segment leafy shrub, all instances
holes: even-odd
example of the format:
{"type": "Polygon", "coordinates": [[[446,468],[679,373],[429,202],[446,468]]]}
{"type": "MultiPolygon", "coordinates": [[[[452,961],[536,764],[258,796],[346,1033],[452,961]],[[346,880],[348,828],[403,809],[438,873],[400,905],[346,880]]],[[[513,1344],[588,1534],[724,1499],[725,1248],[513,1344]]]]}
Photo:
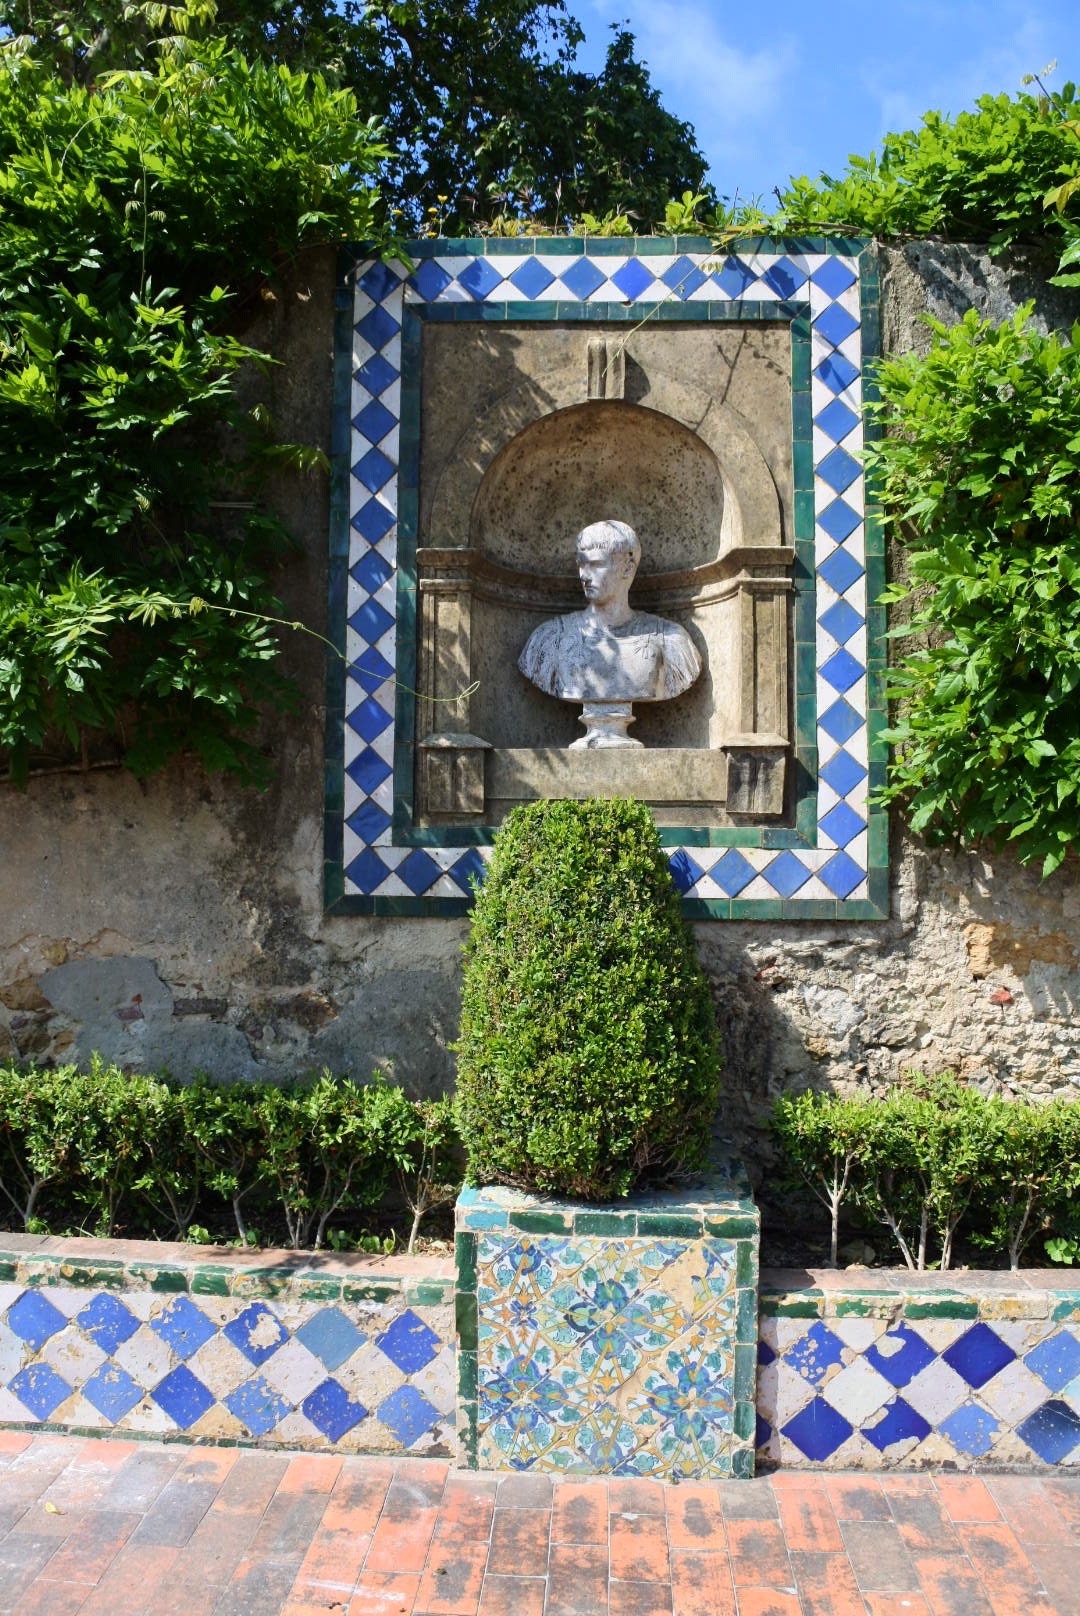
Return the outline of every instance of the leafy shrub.
{"type": "Polygon", "coordinates": [[[284,1226],[285,1241],[295,1249],[323,1246],[332,1218],[358,1215],[377,1206],[395,1172],[402,1180],[413,1219],[410,1250],[423,1213],[440,1198],[433,1188],[433,1142],[445,1158],[453,1158],[453,1124],[446,1103],[411,1101],[378,1073],[364,1086],[324,1073],[313,1081],[281,1085],[241,1082],[219,1086],[203,1080],[187,1086],[127,1073],[94,1059],[86,1073],[73,1066],[47,1070],[0,1067],[0,1199],[21,1228],[86,1229],[109,1237],[122,1228],[167,1237],[209,1232],[224,1211],[233,1218],[240,1243],[253,1243],[249,1208],[256,1207],[261,1225],[284,1226]]]}
{"type": "Polygon", "coordinates": [[[908,1268],[926,1269],[934,1241],[940,1268],[951,1266],[957,1234],[963,1224],[969,1240],[1016,1268],[1031,1239],[1068,1217],[1071,1198],[1080,1188],[1080,1107],[1067,1100],[1034,1105],[981,1094],[946,1073],[929,1079],[913,1076],[882,1099],[867,1096],[845,1097],[810,1092],[778,1099],[771,1120],[790,1181],[807,1183],[831,1213],[830,1262],[836,1264],[839,1219],[845,1207],[886,1226],[908,1268]]]}
{"type": "Polygon", "coordinates": [[[596,1200],[624,1195],[641,1179],[699,1167],[705,1159],[718,1086],[719,1044],[711,1003],[651,816],[642,804],[619,800],[538,802],[512,812],[497,837],[487,877],[477,897],[466,955],[458,1061],[459,1122],[472,1178],[483,1182],[500,1181],[596,1200]]]}
{"type": "Polygon", "coordinates": [[[888,513],[906,526],[909,579],[886,590],[885,601],[912,600],[911,620],[894,634],[922,639],[890,672],[890,694],[901,703],[889,738],[896,747],[884,800],[906,799],[913,829],[938,838],[1015,840],[1022,861],[1041,859],[1044,873],[1053,871],[1080,837],[1080,742],[1075,723],[1076,694],[1080,686],[1080,547],[1076,529],[1075,488],[1080,466],[1080,327],[1069,341],[1033,330],[1028,306],[998,329],[971,311],[951,329],[931,321],[936,340],[927,356],[906,355],[883,364],[879,373],[885,419],[891,430],[872,453],[878,487],[888,513]]]}

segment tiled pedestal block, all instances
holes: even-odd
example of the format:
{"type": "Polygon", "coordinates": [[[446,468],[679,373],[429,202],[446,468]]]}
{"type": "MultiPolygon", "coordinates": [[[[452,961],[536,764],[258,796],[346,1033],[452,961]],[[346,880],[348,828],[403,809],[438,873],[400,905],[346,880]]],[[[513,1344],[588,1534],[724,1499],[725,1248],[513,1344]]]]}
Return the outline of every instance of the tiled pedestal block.
{"type": "Polygon", "coordinates": [[[0,1424],[326,1451],[447,1454],[453,1442],[455,1378],[450,1264],[444,1260],[357,1257],[15,1236],[7,1234],[0,1245],[0,1424]]]}
{"type": "Polygon", "coordinates": [[[608,1207],[544,1198],[498,1187],[463,1191],[457,1206],[459,1370],[459,1431],[463,1462],[470,1467],[673,1478],[752,1475],[759,1221],[741,1166],[724,1165],[691,1191],[636,1198],[608,1207]]]}
{"type": "Polygon", "coordinates": [[[840,1470],[940,1466],[964,1469],[1080,1465],[1080,1278],[1067,1270],[909,1274],[902,1270],[802,1271],[762,1275],[758,1391],[758,1457],[762,1465],[840,1470]]]}

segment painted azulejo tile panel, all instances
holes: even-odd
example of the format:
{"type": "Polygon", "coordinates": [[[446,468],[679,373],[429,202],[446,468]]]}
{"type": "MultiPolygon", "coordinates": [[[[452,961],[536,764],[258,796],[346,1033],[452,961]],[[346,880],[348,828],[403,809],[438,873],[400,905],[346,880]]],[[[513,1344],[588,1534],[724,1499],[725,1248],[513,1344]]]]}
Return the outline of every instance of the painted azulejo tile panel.
{"type": "Polygon", "coordinates": [[[423,320],[571,321],[787,321],[792,333],[793,540],[796,552],[791,733],[800,801],[794,826],[743,825],[713,833],[666,832],[671,870],[690,917],[726,919],[876,919],[888,912],[887,843],[884,815],[870,800],[882,777],[884,616],[875,602],[884,582],[882,532],[866,497],[860,452],[865,438],[863,362],[879,348],[876,266],[864,242],[816,239],[756,242],[717,253],[705,238],[608,240],[538,238],[532,241],[435,241],[413,246],[414,270],[351,259],[338,292],[330,618],[336,648],[329,678],[325,838],[327,907],[340,914],[463,914],[489,854],[491,832],[471,826],[426,837],[403,825],[400,807],[412,794],[412,748],[400,694],[415,663],[419,347],[414,334],[423,320]]]}
{"type": "Polygon", "coordinates": [[[458,1212],[459,1311],[463,1458],[481,1468],[677,1478],[751,1474],[757,1225],[749,1200],[693,1208],[673,1197],[608,1211],[496,1190],[466,1191],[458,1212]],[[708,1223],[729,1233],[706,1233],[708,1223]]]}
{"type": "Polygon", "coordinates": [[[892,1274],[892,1288],[873,1291],[878,1276],[867,1274],[859,1289],[782,1295],[765,1287],[762,1298],[758,1382],[758,1459],[767,1466],[877,1469],[945,1465],[957,1467],[1080,1466],[1080,1293],[1040,1292],[1021,1283],[1001,1289],[1002,1275],[972,1275],[965,1288],[919,1290],[914,1275],[909,1289],[902,1274],[892,1274]]]}
{"type": "Polygon", "coordinates": [[[303,1296],[303,1285],[243,1283],[230,1295],[224,1269],[200,1271],[209,1293],[186,1288],[187,1272],[157,1267],[151,1278],[123,1272],[122,1264],[103,1277],[76,1271],[74,1283],[53,1283],[59,1274],[41,1269],[29,1285],[23,1276],[0,1283],[0,1423],[72,1429],[340,1452],[448,1453],[452,1447],[456,1382],[451,1286],[427,1287],[446,1300],[410,1303],[407,1286],[382,1297],[346,1297],[347,1282],[312,1278],[311,1288],[324,1295],[303,1296]]]}

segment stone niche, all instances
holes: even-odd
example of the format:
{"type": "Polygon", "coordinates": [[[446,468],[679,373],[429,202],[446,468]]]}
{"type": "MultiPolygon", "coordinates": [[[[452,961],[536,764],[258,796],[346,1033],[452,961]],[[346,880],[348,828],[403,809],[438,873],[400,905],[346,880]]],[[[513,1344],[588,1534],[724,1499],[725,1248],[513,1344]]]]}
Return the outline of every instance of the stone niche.
{"type": "Polygon", "coordinates": [[[417,827],[497,825],[517,803],[538,798],[631,795],[651,803],[661,825],[711,827],[752,822],[792,823],[794,793],[791,767],[792,430],[791,333],[784,322],[645,322],[639,325],[426,323],[422,328],[414,822],[417,827]],[[538,623],[584,606],[573,550],[580,528],[605,518],[627,522],[637,531],[643,551],[630,605],[682,624],[702,655],[703,673],[675,700],[635,704],[633,734],[641,749],[567,750],[580,731],[578,706],[544,695],[517,670],[518,655],[538,623]]]}

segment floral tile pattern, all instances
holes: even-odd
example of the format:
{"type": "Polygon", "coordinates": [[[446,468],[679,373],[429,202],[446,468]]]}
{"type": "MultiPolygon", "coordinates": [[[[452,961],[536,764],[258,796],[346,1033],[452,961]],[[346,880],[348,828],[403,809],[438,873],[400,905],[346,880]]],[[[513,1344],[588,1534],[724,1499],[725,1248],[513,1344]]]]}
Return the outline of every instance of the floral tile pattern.
{"type": "Polygon", "coordinates": [[[491,849],[452,835],[419,848],[394,824],[395,795],[411,777],[410,749],[397,741],[398,658],[411,634],[407,557],[410,534],[398,529],[399,493],[410,484],[403,406],[419,385],[405,330],[410,314],[473,319],[627,319],[662,306],[709,321],[765,316],[795,321],[806,334],[802,372],[793,376],[793,440],[804,464],[795,483],[796,520],[814,578],[814,606],[800,640],[797,728],[818,761],[811,830],[779,840],[756,831],[747,845],[671,847],[670,868],[689,911],[700,918],[877,918],[888,909],[883,811],[871,805],[875,768],[881,765],[883,622],[874,596],[884,581],[880,531],[867,513],[862,465],[863,362],[878,348],[876,276],[860,242],[780,241],[717,254],[706,241],[598,241],[414,243],[415,269],[359,262],[345,279],[339,308],[336,417],[338,481],[331,542],[331,621],[346,669],[328,712],[326,842],[328,907],[343,913],[458,913],[465,907],[491,849]],[[405,572],[398,590],[399,539],[405,572]]]}
{"type": "Polygon", "coordinates": [[[769,1465],[842,1469],[951,1464],[955,1466],[1080,1465],[1080,1294],[1019,1289],[1015,1296],[991,1292],[973,1301],[972,1291],[918,1293],[918,1287],[873,1296],[873,1277],[868,1274],[853,1294],[830,1290],[817,1303],[829,1316],[815,1319],[785,1315],[785,1301],[765,1295],[760,1324],[758,1386],[758,1458],[769,1465]]]}

